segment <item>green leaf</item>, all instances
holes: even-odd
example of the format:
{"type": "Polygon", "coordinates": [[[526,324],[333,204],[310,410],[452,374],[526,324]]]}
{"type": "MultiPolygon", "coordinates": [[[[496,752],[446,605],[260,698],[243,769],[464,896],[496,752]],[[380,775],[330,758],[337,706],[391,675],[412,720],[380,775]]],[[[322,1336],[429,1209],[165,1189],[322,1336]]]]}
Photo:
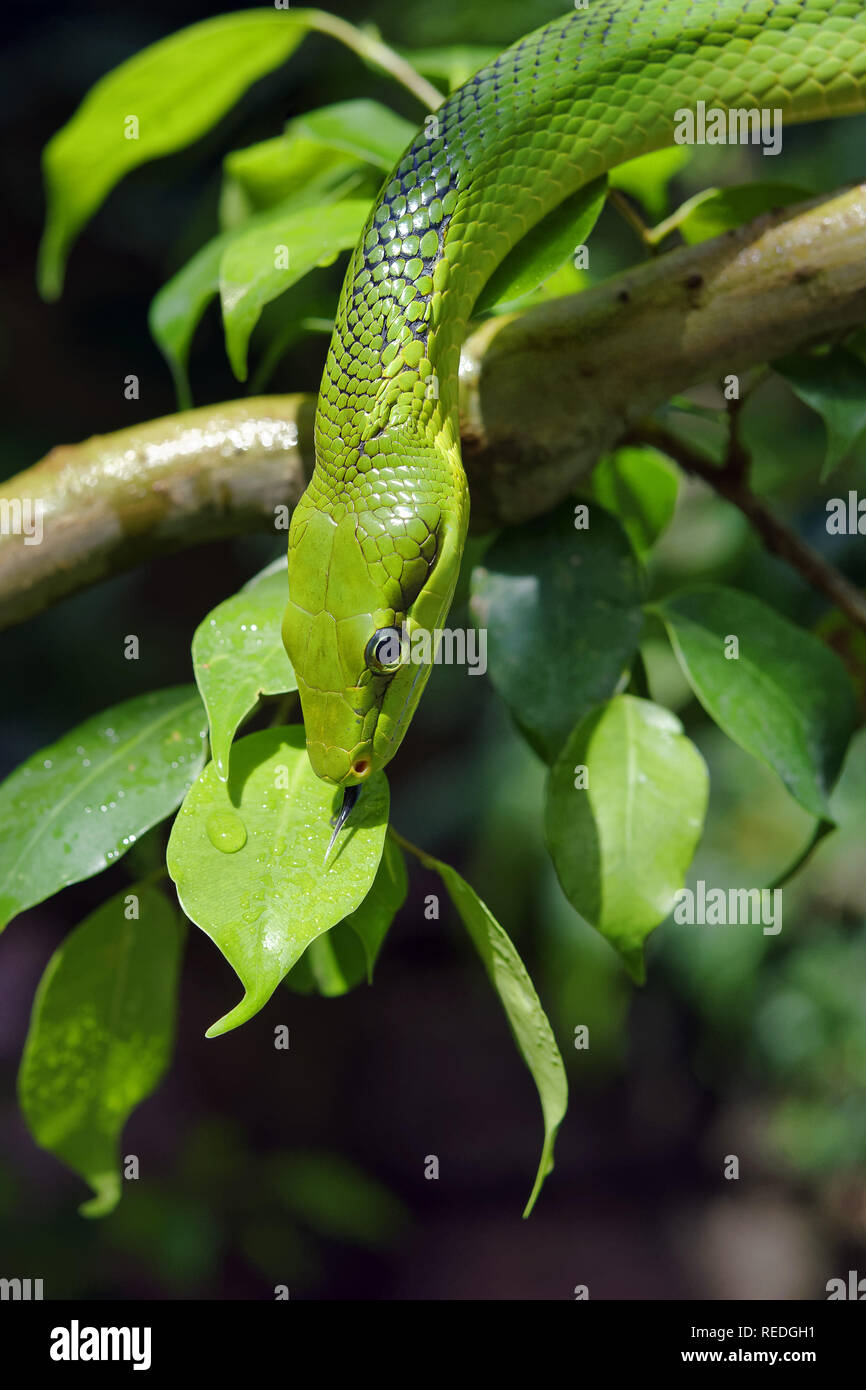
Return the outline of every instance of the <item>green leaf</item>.
{"type": "MultiPolygon", "coordinates": [[[[247,218],[241,227],[232,228],[211,239],[158,291],[151,303],[149,311],[149,326],[151,334],[169,364],[174,380],[180,409],[187,409],[192,404],[188,378],[188,363],[193,337],[209,303],[219,292],[221,266],[224,254],[238,237],[258,227],[270,226],[275,215],[274,208],[247,218]]],[[[323,175],[315,184],[288,197],[277,208],[281,216],[302,209],[314,194],[318,196],[318,205],[337,200],[350,188],[356,187],[357,176],[346,177],[342,171],[338,179],[323,175]]],[[[302,314],[297,313],[299,337],[302,331],[301,324],[302,314]]]]}
{"type": "Polygon", "coordinates": [[[182,934],[176,913],[157,889],[141,883],[110,899],[72,931],[51,958],[37,990],[19,1076],[19,1099],[33,1139],[85,1179],[96,1194],[80,1210],[86,1216],[104,1216],[114,1209],[121,1195],[119,1140],[130,1112],[156,1088],[168,1065],[172,1051],[182,934]]]}
{"type": "Polygon", "coordinates": [[[693,148],[671,145],[619,165],[610,171],[609,180],[611,186],[629,194],[642,204],[648,216],[654,219],[662,217],[667,206],[668,186],[670,182],[693,157],[693,148]]]}
{"type": "Polygon", "coordinates": [[[300,993],[318,992],[327,998],[343,995],[364,980],[371,984],[374,967],[386,935],[395,915],[405,900],[408,884],[403,854],[392,839],[386,838],[383,854],[371,889],[358,908],[328,932],[315,939],[286,978],[285,984],[300,993]]]}
{"type": "Polygon", "coordinates": [[[281,567],[279,571],[261,580],[253,589],[245,589],[222,603],[207,616],[197,629],[192,641],[192,655],[195,678],[208,716],[212,754],[220,780],[227,781],[231,743],[241,722],[254,708],[260,696],[287,693],[297,689],[296,679],[282,643],[281,626],[287,600],[286,572],[281,567]]]}
{"type": "Polygon", "coordinates": [[[300,136],[316,141],[326,149],[338,151],[375,166],[385,173],[390,172],[416,135],[418,127],[379,102],[361,99],[334,104],[304,114],[291,125],[300,136]]]}
{"type": "Polygon", "coordinates": [[[828,352],[820,355],[796,354],[775,361],[771,366],[783,377],[799,399],[819,414],[823,420],[827,431],[827,451],[821,473],[822,482],[843,459],[866,426],[866,366],[859,356],[842,346],[835,346],[828,352]]]}
{"type": "Polygon", "coordinates": [[[143,833],[175,810],[204,763],[205,718],[198,695],[190,685],[136,697],[80,724],[57,742],[35,754],[12,773],[0,787],[0,930],[18,913],[46,899],[64,887],[97,874],[122,855],[143,833]]]}
{"type": "Polygon", "coordinates": [[[483,67],[494,60],[500,52],[498,48],[479,45],[454,45],[445,47],[434,47],[402,52],[404,56],[418,72],[431,80],[446,84],[451,91],[462,85],[483,67]]]}
{"type": "Polygon", "coordinates": [[[148,319],[150,334],[170,366],[180,409],[190,409],[192,402],[188,373],[188,363],[193,337],[208,305],[219,289],[219,268],[222,254],[236,233],[227,232],[210,240],[157,292],[150,304],[148,319]]]}
{"type": "Polygon", "coordinates": [[[282,205],[295,208],[331,200],[328,196],[331,190],[353,185],[365,168],[363,163],[298,132],[299,121],[292,121],[282,135],[229,154],[223,162],[223,184],[220,197],[220,223],[223,228],[235,230],[255,215],[282,205]]]}
{"type": "Polygon", "coordinates": [[[388,785],[383,773],[370,777],[345,827],[325,863],[333,818],[343,794],[314,775],[307,756],[302,726],[270,729],[241,739],[233,747],[231,776],[228,786],[219,780],[214,763],[209,765],[188,794],[173,826],[166,860],[184,912],[215,942],[244,985],[244,999],[208,1030],[207,1037],[215,1037],[254,1017],[312,941],[358,908],[371,887],[381,858],[388,816],[388,785]]]}
{"type": "Polygon", "coordinates": [[[331,262],[341,251],[355,246],[371,206],[366,200],[353,199],[270,217],[265,225],[241,232],[223,251],[220,268],[220,286],[227,350],[232,369],[239,380],[245,380],[249,339],[263,308],[316,266],[331,262]]]}
{"type": "Polygon", "coordinates": [[[607,177],[602,177],[585,186],[565,200],[528,233],[505,258],[482,290],[472,313],[477,316],[518,300],[531,293],[573,256],[577,248],[585,244],[603,208],[607,191],[607,177]]]}
{"type": "Polygon", "coordinates": [[[755,597],[720,586],[706,585],[689,589],[647,609],[662,617],[681,666],[697,697],[710,716],[734,742],[775,770],[793,797],[818,819],[832,819],[827,798],[840,768],[855,723],[856,709],[852,685],[840,659],[812,634],[797,627],[755,597]],[[733,636],[738,641],[738,658],[726,657],[733,636]]]}
{"type": "Polygon", "coordinates": [[[672,519],[676,506],[679,484],[679,474],[671,462],[662,454],[651,448],[626,446],[604,457],[593,471],[590,481],[591,492],[596,501],[619,518],[637,552],[642,555],[649,551],[672,519]]]}
{"type": "Polygon", "coordinates": [[[767,181],[707,190],[684,204],[665,224],[667,231],[678,229],[686,243],[695,244],[720,235],[730,229],[738,227],[765,213],[802,201],[810,196],[809,191],[798,186],[767,181]]]}
{"type": "Polygon", "coordinates": [[[644,582],[641,567],[620,524],[599,506],[588,508],[589,529],[575,530],[575,506],[569,502],[531,524],[503,533],[485,554],[484,564],[473,571],[470,610],[477,625],[488,632],[488,666],[491,680],[529,740],[548,762],[554,759],[577,719],[614,691],[633,658],[642,634],[644,582]]]}
{"type": "Polygon", "coordinates": [[[242,592],[247,592],[253,589],[272,576],[282,574],[284,583],[287,587],[288,561],[287,552],[285,548],[281,553],[248,580],[243,587],[242,592]]]}
{"type": "Polygon", "coordinates": [[[303,13],[260,9],[215,17],[181,31],[139,52],[96,83],[69,122],[51,139],[42,156],[49,214],[40,252],[39,281],[42,295],[54,299],[61,291],[66,257],[71,243],[114,186],[128,173],[148,161],[183,148],[199,138],[228,111],[252,83],[284,62],[299,44],[307,29],[303,13]]]}
{"type": "Polygon", "coordinates": [[[402,852],[393,840],[386,839],[382,857],[371,889],[360,905],[341,925],[349,927],[361,943],[363,954],[365,975],[368,983],[372,983],[374,969],[386,935],[397,912],[405,902],[408,886],[405,862],[402,852]]]}
{"type": "Polygon", "coordinates": [[[490,980],[500,999],[519,1050],[531,1074],[539,1095],[544,1123],[544,1142],[534,1184],[524,1212],[524,1218],[530,1214],[546,1177],[553,1168],[553,1152],[556,1134],[567,1108],[568,1090],[564,1066],[552,1029],[530,978],[511,940],[486,905],[455,869],[425,855],[423,861],[440,875],[449,895],[481,958],[490,980]]]}
{"type": "Polygon", "coordinates": [[[649,932],[671,912],[700,836],[708,798],[708,777],[705,763],[673,714],[646,700],[621,694],[585,717],[573,731],[551,773],[545,813],[546,839],[562,888],[572,905],[615,947],[638,984],[644,979],[643,943],[649,932]]]}

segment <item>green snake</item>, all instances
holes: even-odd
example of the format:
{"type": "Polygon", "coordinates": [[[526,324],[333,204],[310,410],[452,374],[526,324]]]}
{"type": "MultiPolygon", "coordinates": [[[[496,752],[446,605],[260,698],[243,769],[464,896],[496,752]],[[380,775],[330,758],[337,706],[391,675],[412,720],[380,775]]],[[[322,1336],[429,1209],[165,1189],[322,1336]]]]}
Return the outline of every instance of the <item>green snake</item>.
{"type": "Polygon", "coordinates": [[[289,596],[282,636],[298,680],[309,755],[315,774],[345,789],[342,824],[362,782],[394,756],[412,718],[432,666],[409,661],[392,633],[441,629],[452,601],[467,530],[470,501],[460,455],[458,378],[460,348],[478,294],[511,249],[564,199],[617,164],[673,143],[676,115],[703,100],[708,108],[781,110],[783,124],[862,111],[866,102],[866,7],[857,0],[589,0],[588,5],[535,31],[504,52],[446,99],[386,180],[349,264],[317,403],[314,473],[293,515],[289,539],[289,596]]]}

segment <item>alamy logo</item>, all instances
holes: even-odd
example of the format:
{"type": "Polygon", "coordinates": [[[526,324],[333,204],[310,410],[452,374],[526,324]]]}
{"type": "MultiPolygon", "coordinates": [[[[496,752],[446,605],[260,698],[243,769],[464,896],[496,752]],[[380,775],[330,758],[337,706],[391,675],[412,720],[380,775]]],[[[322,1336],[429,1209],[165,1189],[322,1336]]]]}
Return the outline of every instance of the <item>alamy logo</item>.
{"type": "Polygon", "coordinates": [[[487,630],[482,628],[457,629],[439,628],[431,630],[416,628],[410,632],[405,623],[399,629],[395,627],[384,629],[377,635],[376,658],[379,665],[385,669],[408,663],[419,665],[467,665],[469,675],[483,675],[487,668],[487,630]]]}
{"type": "Polygon", "coordinates": [[[840,497],[829,499],[826,504],[827,517],[826,528],[828,534],[866,535],[866,497],[861,498],[856,490],[849,490],[847,500],[840,497]]]}
{"type": "Polygon", "coordinates": [[[148,1327],[108,1327],[80,1326],[78,1320],[72,1320],[69,1327],[57,1326],[51,1332],[50,1358],[56,1361],[132,1361],[134,1370],[148,1370],[151,1365],[151,1346],[152,1330],[148,1327]]]}
{"type": "Polygon", "coordinates": [[[0,498],[0,535],[24,535],[24,545],[40,545],[43,538],[43,521],[45,505],[42,499],[24,498],[0,498]]]}
{"type": "Polygon", "coordinates": [[[43,1297],[43,1279],[0,1278],[0,1301],[41,1301],[43,1297]]]}
{"type": "Polygon", "coordinates": [[[763,145],[763,155],[778,155],[782,148],[782,109],[708,108],[705,101],[699,99],[695,109],[681,108],[674,113],[675,126],[674,142],[679,145],[716,145],[720,144],[743,145],[763,145]]]}
{"type": "Polygon", "coordinates": [[[832,1278],[826,1284],[827,1297],[828,1301],[848,1300],[853,1301],[866,1301],[866,1278],[860,1278],[857,1270],[848,1270],[847,1282],[840,1277],[832,1278]]]}
{"type": "Polygon", "coordinates": [[[698,879],[694,889],[681,889],[678,894],[673,918],[678,924],[699,925],[763,925],[763,935],[778,935],[782,926],[782,889],[707,888],[705,881],[698,879]]]}

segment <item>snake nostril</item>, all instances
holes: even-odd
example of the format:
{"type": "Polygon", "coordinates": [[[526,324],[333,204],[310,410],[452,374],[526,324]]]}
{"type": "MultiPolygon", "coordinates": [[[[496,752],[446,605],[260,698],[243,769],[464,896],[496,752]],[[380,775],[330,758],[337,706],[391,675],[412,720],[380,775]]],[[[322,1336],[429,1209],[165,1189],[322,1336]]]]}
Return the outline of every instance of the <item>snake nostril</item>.
{"type": "Polygon", "coordinates": [[[371,765],[369,760],[363,758],[356,761],[352,766],[352,772],[355,776],[364,777],[370,770],[371,765]]]}

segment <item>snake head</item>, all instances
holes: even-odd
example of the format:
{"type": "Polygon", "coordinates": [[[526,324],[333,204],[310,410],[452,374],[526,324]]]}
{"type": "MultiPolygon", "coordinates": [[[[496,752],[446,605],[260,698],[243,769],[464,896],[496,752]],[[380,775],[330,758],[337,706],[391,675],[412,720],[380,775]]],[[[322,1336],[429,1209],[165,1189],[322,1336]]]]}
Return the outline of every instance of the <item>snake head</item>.
{"type": "Polygon", "coordinates": [[[463,538],[459,521],[445,514],[438,503],[408,496],[369,497],[369,505],[354,509],[330,506],[310,488],[293,514],[289,543],[289,599],[283,623],[283,641],[297,677],[311,765],[319,777],[342,786],[359,785],[391,759],[404,736],[432,668],[411,659],[413,632],[442,627],[453,595],[463,538]]]}

